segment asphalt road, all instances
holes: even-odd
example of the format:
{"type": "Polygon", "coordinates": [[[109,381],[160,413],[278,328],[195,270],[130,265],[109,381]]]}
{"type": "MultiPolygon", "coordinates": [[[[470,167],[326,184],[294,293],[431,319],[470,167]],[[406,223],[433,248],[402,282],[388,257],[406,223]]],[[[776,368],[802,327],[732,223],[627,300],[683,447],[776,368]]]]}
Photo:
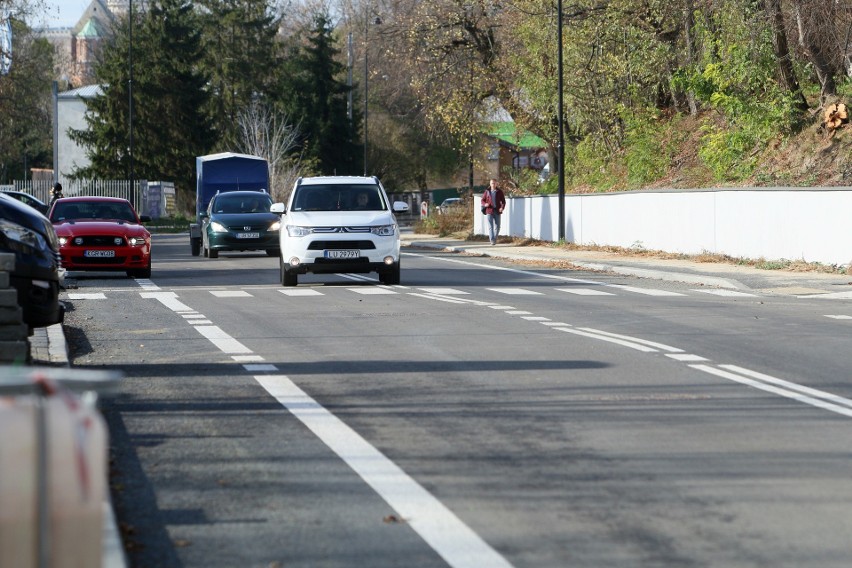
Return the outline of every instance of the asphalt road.
{"type": "Polygon", "coordinates": [[[369,277],[304,276],[295,290],[279,286],[277,259],[250,253],[223,254],[216,260],[190,256],[186,236],[155,236],[153,278],[143,281],[105,274],[73,274],[65,326],[74,366],[119,368],[126,374],[121,394],[101,401],[111,430],[113,498],[131,566],[469,567],[736,566],[847,566],[852,553],[852,450],[852,390],[849,321],[825,316],[852,313],[851,302],[765,295],[597,273],[518,265],[498,260],[411,249],[403,257],[402,286],[386,287],[369,277]]]}

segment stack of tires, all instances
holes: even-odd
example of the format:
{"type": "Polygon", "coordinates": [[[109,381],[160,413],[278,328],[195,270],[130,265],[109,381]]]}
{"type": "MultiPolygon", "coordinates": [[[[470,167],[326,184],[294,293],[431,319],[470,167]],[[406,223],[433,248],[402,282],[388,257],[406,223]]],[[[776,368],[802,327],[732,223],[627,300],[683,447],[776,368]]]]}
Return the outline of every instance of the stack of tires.
{"type": "Polygon", "coordinates": [[[10,253],[0,253],[0,364],[23,364],[29,362],[30,357],[28,337],[29,329],[27,325],[23,323],[23,312],[18,302],[16,289],[10,285],[10,273],[14,270],[15,262],[15,255],[10,253]]]}

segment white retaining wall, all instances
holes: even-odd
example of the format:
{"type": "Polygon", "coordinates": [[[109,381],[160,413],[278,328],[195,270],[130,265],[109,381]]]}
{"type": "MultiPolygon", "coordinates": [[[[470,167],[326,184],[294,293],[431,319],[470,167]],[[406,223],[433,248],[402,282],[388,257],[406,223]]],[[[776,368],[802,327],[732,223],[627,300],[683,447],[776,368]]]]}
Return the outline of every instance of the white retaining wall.
{"type": "MultiPolygon", "coordinates": [[[[794,189],[780,188],[720,190],[675,190],[565,195],[565,240],[576,244],[632,247],[686,254],[715,253],[741,258],[775,260],[785,259],[839,265],[852,264],[852,187],[794,189]]],[[[509,198],[502,218],[501,235],[551,241],[558,241],[558,195],[509,198]]],[[[478,199],[474,199],[474,234],[488,234],[485,216],[481,214],[478,199]]]]}

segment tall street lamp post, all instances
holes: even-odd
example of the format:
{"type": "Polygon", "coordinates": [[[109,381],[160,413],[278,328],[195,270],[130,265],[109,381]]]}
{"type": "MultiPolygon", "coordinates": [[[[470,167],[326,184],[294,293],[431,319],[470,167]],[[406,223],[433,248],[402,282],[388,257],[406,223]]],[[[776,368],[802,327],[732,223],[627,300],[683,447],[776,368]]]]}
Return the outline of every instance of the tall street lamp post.
{"type": "MultiPolygon", "coordinates": [[[[368,33],[370,22],[369,9],[365,15],[364,57],[364,116],[363,135],[364,157],[363,155],[364,170],[363,175],[367,177],[368,169],[368,77],[369,73],[368,60],[368,33]]],[[[372,23],[378,25],[382,23],[381,17],[376,16],[372,23]]]]}
{"type": "Polygon", "coordinates": [[[558,54],[557,60],[558,78],[557,88],[558,92],[558,101],[557,105],[558,121],[558,136],[557,155],[558,177],[558,221],[559,225],[558,230],[558,237],[559,241],[565,241],[565,190],[564,159],[564,136],[563,113],[563,25],[562,0],[557,0],[558,20],[557,32],[558,54]]]}
{"type": "Polygon", "coordinates": [[[133,18],[133,0],[129,0],[128,25],[128,70],[129,74],[128,81],[128,110],[129,144],[128,148],[129,160],[129,168],[130,198],[131,202],[136,208],[136,199],[134,183],[133,143],[133,63],[132,40],[133,18]]]}

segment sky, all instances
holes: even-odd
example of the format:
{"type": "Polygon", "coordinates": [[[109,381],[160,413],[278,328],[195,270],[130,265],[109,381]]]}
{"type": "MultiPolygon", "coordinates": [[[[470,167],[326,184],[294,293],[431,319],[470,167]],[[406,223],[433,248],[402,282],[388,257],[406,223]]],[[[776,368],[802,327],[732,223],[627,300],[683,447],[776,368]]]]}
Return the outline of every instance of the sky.
{"type": "MultiPolygon", "coordinates": [[[[45,3],[47,10],[44,19],[44,25],[48,27],[73,27],[77,22],[89,4],[91,0],[47,0],[45,3]]],[[[41,21],[34,24],[40,25],[41,21]]]]}

